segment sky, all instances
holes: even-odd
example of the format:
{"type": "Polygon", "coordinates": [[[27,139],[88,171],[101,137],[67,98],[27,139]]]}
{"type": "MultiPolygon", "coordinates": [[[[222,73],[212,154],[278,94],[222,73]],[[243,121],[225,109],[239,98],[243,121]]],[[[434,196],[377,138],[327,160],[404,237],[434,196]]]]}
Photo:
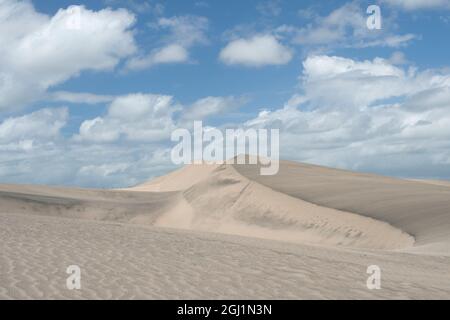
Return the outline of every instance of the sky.
{"type": "Polygon", "coordinates": [[[176,128],[191,128],[194,120],[203,121],[204,125],[221,129],[232,128],[280,129],[280,158],[358,171],[410,178],[450,179],[450,0],[308,1],[278,0],[177,1],[99,0],[86,1],[46,0],[0,0],[0,183],[26,183],[105,188],[132,186],[175,169],[169,155],[174,144],[169,138],[176,128]],[[377,4],[381,13],[381,29],[369,29],[367,7],[377,4]]]}

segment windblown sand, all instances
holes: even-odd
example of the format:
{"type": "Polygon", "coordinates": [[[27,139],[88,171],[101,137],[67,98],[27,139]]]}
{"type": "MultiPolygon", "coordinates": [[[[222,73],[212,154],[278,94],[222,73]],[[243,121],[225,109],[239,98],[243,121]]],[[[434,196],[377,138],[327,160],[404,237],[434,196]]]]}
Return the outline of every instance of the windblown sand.
{"type": "Polygon", "coordinates": [[[93,190],[38,186],[0,185],[0,299],[134,299],[237,299],[357,299],[450,298],[450,186],[418,181],[408,181],[282,161],[277,176],[260,176],[258,165],[192,165],[129,190],[93,190]],[[81,266],[81,290],[68,290],[66,286],[66,268],[70,265],[81,266]],[[371,264],[381,267],[381,290],[370,290],[366,287],[367,269],[371,264]]]}

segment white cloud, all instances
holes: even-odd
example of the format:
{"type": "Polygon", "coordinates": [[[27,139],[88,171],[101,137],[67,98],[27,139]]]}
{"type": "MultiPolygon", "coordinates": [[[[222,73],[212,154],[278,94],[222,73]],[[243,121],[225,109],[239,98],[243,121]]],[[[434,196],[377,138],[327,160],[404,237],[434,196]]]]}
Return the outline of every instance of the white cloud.
{"type": "Polygon", "coordinates": [[[98,117],[94,119],[84,121],[80,127],[79,134],[75,136],[75,140],[80,141],[105,142],[116,142],[121,139],[128,141],[143,141],[152,142],[170,139],[170,133],[175,127],[172,116],[174,112],[178,110],[178,106],[173,103],[172,97],[168,96],[148,94],[131,94],[116,98],[110,105],[107,114],[103,117],[98,117]]]}
{"type": "Polygon", "coordinates": [[[183,62],[187,61],[189,57],[188,54],[187,50],[183,47],[177,44],[173,44],[162,48],[154,53],[152,56],[153,63],[157,64],[162,63],[170,63],[183,62]]]}
{"type": "MultiPolygon", "coordinates": [[[[434,87],[433,85],[430,89],[423,90],[413,95],[406,100],[404,105],[408,110],[421,111],[429,110],[430,108],[435,109],[441,108],[445,108],[450,106],[450,84],[439,86],[434,87]]],[[[446,79],[450,82],[450,76],[446,79]]]]}
{"type": "Polygon", "coordinates": [[[116,97],[109,106],[106,115],[83,121],[78,134],[74,136],[75,141],[80,141],[99,143],[116,143],[122,141],[129,143],[144,142],[167,142],[170,138],[172,130],[179,126],[190,127],[193,120],[202,120],[214,115],[224,114],[243,105],[248,100],[244,97],[206,97],[198,100],[184,109],[173,101],[173,97],[162,95],[137,93],[116,97]],[[179,118],[175,115],[180,112],[179,118]]]}
{"type": "Polygon", "coordinates": [[[151,27],[160,32],[166,30],[170,31],[168,35],[162,37],[162,45],[158,46],[150,51],[150,53],[143,53],[130,59],[127,63],[126,69],[131,70],[142,70],[160,64],[179,63],[190,62],[189,51],[193,46],[201,44],[206,44],[208,41],[206,34],[208,27],[208,19],[200,16],[177,16],[169,18],[159,18],[156,24],[150,25],[151,27]]]}
{"type": "MultiPolygon", "coordinates": [[[[419,72],[413,68],[403,69],[386,59],[376,58],[372,60],[359,61],[335,56],[309,56],[303,63],[302,86],[313,107],[344,108],[351,110],[355,108],[363,108],[386,102],[393,99],[417,99],[426,95],[435,99],[445,99],[441,94],[445,95],[450,85],[450,75],[444,71],[427,70],[419,72]]],[[[423,102],[425,107],[436,107],[440,105],[435,102],[428,101],[428,105],[423,102]]]]}
{"type": "Polygon", "coordinates": [[[304,69],[301,79],[302,93],[296,95],[284,107],[271,111],[263,111],[255,118],[245,123],[246,127],[280,128],[282,157],[350,169],[377,172],[390,175],[416,177],[450,178],[450,94],[450,74],[444,70],[425,70],[420,72],[402,69],[391,64],[385,59],[377,58],[371,61],[359,61],[341,57],[323,56],[310,56],[304,62],[304,69]]]}
{"type": "Polygon", "coordinates": [[[127,68],[131,70],[139,70],[148,68],[155,65],[162,64],[178,63],[187,62],[189,59],[189,53],[185,48],[180,45],[176,44],[171,44],[164,47],[156,49],[146,56],[142,57],[135,57],[131,59],[127,62],[127,68]]]}
{"type": "Polygon", "coordinates": [[[329,108],[358,108],[368,106],[384,100],[404,96],[421,90],[430,86],[432,79],[420,74],[416,74],[414,69],[404,70],[392,64],[387,60],[379,58],[372,60],[360,61],[339,57],[322,55],[320,56],[309,56],[303,63],[302,85],[306,94],[314,106],[325,106],[329,108]]]}
{"type": "Polygon", "coordinates": [[[193,123],[183,116],[193,112],[202,117],[225,112],[237,107],[247,99],[237,97],[208,97],[200,99],[183,110],[173,100],[170,96],[138,93],[115,97],[103,116],[83,121],[79,129],[79,133],[67,138],[60,131],[68,121],[68,112],[66,108],[52,109],[44,109],[18,117],[10,118],[0,123],[0,175],[2,182],[76,185],[87,187],[122,187],[134,185],[175,168],[170,159],[170,135],[175,128],[180,126],[188,127],[193,123]],[[176,112],[180,112],[178,120],[176,112]]]}
{"type": "Polygon", "coordinates": [[[60,131],[66,124],[68,117],[68,108],[49,109],[47,108],[19,117],[11,117],[6,119],[0,123],[0,145],[11,144],[11,143],[15,144],[24,145],[24,141],[28,142],[24,146],[30,146],[29,143],[38,142],[48,142],[55,138],[59,137],[60,131]]]}
{"type": "Polygon", "coordinates": [[[189,107],[184,112],[183,118],[186,120],[200,120],[204,119],[213,115],[217,115],[229,112],[241,106],[247,102],[247,99],[243,97],[235,97],[231,96],[227,97],[216,97],[210,96],[198,100],[189,107]]]}
{"type": "Polygon", "coordinates": [[[393,6],[396,6],[402,8],[406,10],[410,10],[431,9],[440,9],[438,8],[446,9],[450,9],[450,1],[448,0],[383,0],[384,3],[387,3],[393,6]]]}
{"type": "Polygon", "coordinates": [[[314,80],[328,78],[332,78],[338,75],[348,74],[354,72],[359,72],[364,75],[375,76],[401,76],[404,74],[403,70],[396,67],[390,64],[385,60],[380,58],[377,58],[372,61],[368,60],[362,61],[357,61],[347,58],[335,56],[319,55],[320,56],[315,55],[307,57],[303,64],[306,76],[310,79],[314,80]]]}
{"type": "Polygon", "coordinates": [[[48,95],[48,99],[52,101],[61,102],[73,103],[84,104],[99,104],[111,102],[115,97],[111,95],[101,95],[89,93],[72,92],[64,91],[56,91],[58,92],[53,92],[48,95]]]}
{"type": "Polygon", "coordinates": [[[160,18],[157,25],[158,29],[168,29],[170,33],[166,41],[170,43],[177,43],[185,47],[189,47],[195,44],[204,44],[208,42],[208,37],[207,39],[206,33],[209,24],[208,19],[204,17],[187,15],[185,16],[176,16],[169,18],[160,18]]]}
{"type": "Polygon", "coordinates": [[[306,18],[312,20],[304,27],[298,27],[287,25],[280,26],[276,31],[280,34],[291,34],[294,43],[300,45],[314,47],[321,46],[326,48],[347,47],[357,47],[355,48],[380,46],[389,47],[399,47],[405,45],[417,37],[412,34],[394,34],[390,29],[394,25],[389,16],[382,12],[382,30],[369,30],[366,23],[367,19],[366,10],[360,6],[358,2],[354,1],[345,4],[324,16],[319,16],[309,12],[306,18]]]}
{"type": "Polygon", "coordinates": [[[259,67],[269,65],[281,65],[289,63],[293,56],[293,53],[291,49],[283,45],[272,35],[267,34],[265,35],[256,35],[250,38],[244,39],[237,39],[230,42],[220,53],[220,60],[226,64],[232,65],[237,64],[252,67],[259,67]]]}
{"type": "Polygon", "coordinates": [[[170,148],[167,144],[174,126],[171,115],[178,107],[172,103],[172,98],[167,96],[144,94],[132,94],[115,98],[104,117],[84,121],[80,129],[80,134],[72,138],[64,136],[61,131],[69,120],[67,108],[46,108],[18,117],[12,117],[0,122],[0,175],[2,183],[27,183],[67,185],[105,188],[124,187],[134,185],[164,172],[169,171],[175,167],[170,161],[170,148]]]}
{"type": "Polygon", "coordinates": [[[0,0],[0,36],[2,43],[0,50],[0,109],[12,109],[33,101],[43,95],[48,88],[60,84],[86,70],[102,71],[111,70],[117,65],[120,60],[134,53],[136,49],[133,34],[130,29],[135,21],[134,16],[124,9],[116,10],[106,9],[98,11],[87,10],[82,6],[72,6],[66,9],[61,9],[52,17],[36,12],[30,1],[6,0],[0,0]]]}

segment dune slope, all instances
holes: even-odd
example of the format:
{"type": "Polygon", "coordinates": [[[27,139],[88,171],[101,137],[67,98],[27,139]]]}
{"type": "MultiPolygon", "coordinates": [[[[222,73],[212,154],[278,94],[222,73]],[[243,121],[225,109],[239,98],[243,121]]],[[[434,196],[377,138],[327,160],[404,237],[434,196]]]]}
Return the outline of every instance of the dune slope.
{"type": "Polygon", "coordinates": [[[173,192],[147,193],[119,191],[99,190],[79,189],[56,187],[21,185],[0,185],[0,212],[9,213],[19,213],[94,220],[100,220],[135,223],[154,224],[158,217],[170,211],[177,206],[180,198],[178,194],[173,192]]]}
{"type": "MultiPolygon", "coordinates": [[[[414,242],[413,237],[381,221],[334,209],[315,205],[270,189],[244,177],[237,173],[232,166],[222,165],[211,172],[210,176],[195,184],[183,192],[183,196],[192,209],[193,215],[190,225],[183,226],[187,229],[202,230],[302,243],[314,243],[328,245],[340,245],[384,249],[396,249],[412,246],[414,242]]],[[[173,226],[167,223],[167,227],[173,226]]]]}
{"type": "Polygon", "coordinates": [[[416,241],[416,246],[423,246],[433,250],[430,245],[450,253],[450,187],[443,185],[436,185],[415,181],[405,180],[368,174],[357,173],[289,161],[281,161],[279,173],[273,176],[259,176],[259,168],[255,165],[234,165],[235,169],[243,176],[282,193],[313,203],[323,206],[351,212],[386,222],[414,236],[416,241]]]}

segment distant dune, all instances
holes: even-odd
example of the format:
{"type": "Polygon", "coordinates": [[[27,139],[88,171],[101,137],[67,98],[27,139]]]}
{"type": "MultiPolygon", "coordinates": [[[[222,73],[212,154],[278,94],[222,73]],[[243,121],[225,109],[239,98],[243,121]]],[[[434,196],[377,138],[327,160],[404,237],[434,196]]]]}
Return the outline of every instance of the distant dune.
{"type": "Polygon", "coordinates": [[[191,165],[133,188],[121,190],[95,190],[23,185],[0,185],[0,218],[2,229],[2,253],[0,264],[5,271],[0,279],[0,297],[114,298],[197,298],[220,297],[226,298],[267,297],[305,298],[400,297],[411,298],[431,296],[450,299],[450,281],[439,281],[440,273],[450,262],[450,185],[390,178],[286,161],[280,161],[280,172],[274,176],[260,176],[258,165],[191,165]],[[47,266],[50,259],[63,258],[64,263],[77,260],[77,256],[64,251],[63,245],[79,254],[80,264],[90,265],[89,278],[106,292],[91,289],[74,297],[53,283],[46,284],[43,273],[62,272],[47,266]],[[384,264],[390,273],[390,292],[372,292],[365,288],[365,268],[371,264],[384,264]],[[210,294],[200,279],[208,272],[216,272],[217,279],[237,276],[235,291],[230,286],[228,294],[220,295],[219,283],[212,285],[210,294]],[[207,263],[195,270],[196,261],[218,261],[216,241],[223,252],[233,258],[229,267],[210,270],[207,263]],[[126,275],[124,287],[112,288],[114,281],[131,261],[142,269],[136,269],[136,276],[143,274],[144,279],[126,275]],[[284,283],[286,291],[280,286],[277,297],[250,281],[273,279],[265,284],[284,283]],[[199,280],[199,286],[184,294],[175,290],[185,281],[183,277],[193,277],[199,280]],[[331,278],[332,289],[315,288],[319,275],[314,275],[313,270],[331,278]],[[346,273],[337,281],[332,279],[334,273],[351,266],[351,260],[355,265],[354,275],[346,273]],[[100,262],[118,256],[129,257],[114,266],[106,267],[100,262]],[[258,258],[256,253],[286,262],[275,268],[274,262],[258,258]],[[255,261],[255,270],[238,267],[250,258],[255,261]],[[148,278],[156,282],[157,293],[145,287],[148,278]],[[312,265],[288,257],[293,255],[305,255],[312,265]],[[296,288],[284,281],[292,277],[297,285],[307,288],[296,288]],[[402,279],[404,272],[414,275],[415,279],[402,279]],[[189,249],[189,257],[174,254],[189,249]],[[104,273],[108,268],[115,275],[110,279],[104,273]],[[27,262],[31,265],[45,264],[43,268],[26,267],[27,262]],[[158,275],[168,278],[166,282],[157,281],[158,275]],[[269,271],[263,277],[264,263],[269,271]],[[88,253],[79,251],[84,247],[89,248],[88,253]],[[410,280],[412,288],[404,286],[410,280]],[[427,284],[434,287],[427,292],[427,284]],[[313,263],[315,258],[323,264],[313,263]],[[254,273],[259,268],[260,277],[254,273]],[[230,272],[242,274],[232,276],[230,272]]]}

